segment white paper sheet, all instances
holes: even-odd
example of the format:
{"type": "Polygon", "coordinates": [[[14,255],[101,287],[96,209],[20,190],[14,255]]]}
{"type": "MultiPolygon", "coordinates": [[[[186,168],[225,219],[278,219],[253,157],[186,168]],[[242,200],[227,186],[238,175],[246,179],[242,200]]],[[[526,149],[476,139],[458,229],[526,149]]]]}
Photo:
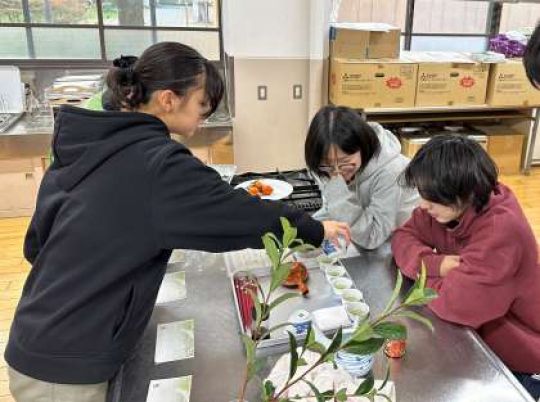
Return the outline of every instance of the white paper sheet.
{"type": "Polygon", "coordinates": [[[146,402],[188,402],[190,398],[190,394],[192,378],[190,375],[185,377],[171,378],[151,381],[149,387],[146,402]]]}
{"type": "Polygon", "coordinates": [[[184,321],[179,321],[163,324],[159,324],[157,328],[157,334],[155,356],[155,363],[157,364],[174,361],[192,358],[194,357],[194,320],[186,320],[184,321]]]}
{"type": "Polygon", "coordinates": [[[165,275],[163,280],[157,297],[156,304],[161,304],[185,299],[187,295],[186,289],[185,274],[184,270],[179,272],[169,273],[165,275]]]}

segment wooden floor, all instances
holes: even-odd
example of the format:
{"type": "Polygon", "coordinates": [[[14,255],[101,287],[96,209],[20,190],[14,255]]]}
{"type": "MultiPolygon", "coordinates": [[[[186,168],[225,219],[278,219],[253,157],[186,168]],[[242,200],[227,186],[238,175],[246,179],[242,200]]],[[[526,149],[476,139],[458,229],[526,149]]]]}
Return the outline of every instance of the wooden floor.
{"type": "MultiPolygon", "coordinates": [[[[9,394],[5,360],[3,360],[3,353],[7,340],[10,324],[26,277],[30,268],[29,264],[24,260],[22,252],[23,241],[29,218],[15,218],[11,219],[0,219],[0,350],[1,354],[0,361],[0,402],[14,402],[9,394]]],[[[540,168],[535,168],[529,176],[517,176],[501,177],[501,181],[511,187],[516,194],[526,214],[537,237],[540,238],[540,168]]]]}

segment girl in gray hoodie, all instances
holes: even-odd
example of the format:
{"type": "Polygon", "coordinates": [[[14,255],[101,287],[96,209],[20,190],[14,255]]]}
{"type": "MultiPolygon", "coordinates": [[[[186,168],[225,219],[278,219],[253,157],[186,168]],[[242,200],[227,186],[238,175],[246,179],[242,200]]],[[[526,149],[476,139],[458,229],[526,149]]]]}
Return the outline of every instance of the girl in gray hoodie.
{"type": "Polygon", "coordinates": [[[398,185],[398,178],[410,160],[400,153],[401,147],[397,137],[377,123],[369,123],[356,111],[347,107],[325,106],[317,113],[311,123],[305,144],[305,157],[308,168],[317,177],[323,200],[323,207],[313,215],[318,220],[330,219],[344,221],[350,225],[352,234],[352,242],[361,248],[374,249],[383,244],[390,236],[394,230],[409,218],[419,199],[415,189],[405,189],[398,185]]]}

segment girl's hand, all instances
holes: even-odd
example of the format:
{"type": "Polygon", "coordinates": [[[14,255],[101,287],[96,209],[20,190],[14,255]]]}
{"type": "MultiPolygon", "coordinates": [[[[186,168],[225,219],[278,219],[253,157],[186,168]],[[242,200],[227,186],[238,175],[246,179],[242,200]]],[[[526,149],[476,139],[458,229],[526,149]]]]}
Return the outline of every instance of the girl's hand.
{"type": "Polygon", "coordinates": [[[460,265],[460,257],[457,255],[446,255],[443,259],[441,263],[440,270],[440,276],[443,277],[447,276],[450,271],[460,265]]]}
{"type": "Polygon", "coordinates": [[[349,225],[347,223],[335,221],[324,221],[322,222],[324,229],[324,238],[328,240],[340,248],[339,237],[344,237],[347,247],[350,243],[351,239],[351,233],[349,225]]]}

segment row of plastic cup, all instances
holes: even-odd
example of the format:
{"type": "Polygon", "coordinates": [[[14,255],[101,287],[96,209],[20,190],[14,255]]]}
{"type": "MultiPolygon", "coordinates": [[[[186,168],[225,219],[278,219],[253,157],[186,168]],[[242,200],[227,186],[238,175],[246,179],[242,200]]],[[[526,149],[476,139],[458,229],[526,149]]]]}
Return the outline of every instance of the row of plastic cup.
{"type": "Polygon", "coordinates": [[[350,319],[355,325],[367,318],[369,314],[369,306],[364,302],[363,294],[360,290],[356,289],[345,268],[337,258],[332,258],[327,256],[323,256],[318,258],[319,265],[325,274],[327,280],[331,286],[334,293],[341,298],[342,303],[350,319]]]}

